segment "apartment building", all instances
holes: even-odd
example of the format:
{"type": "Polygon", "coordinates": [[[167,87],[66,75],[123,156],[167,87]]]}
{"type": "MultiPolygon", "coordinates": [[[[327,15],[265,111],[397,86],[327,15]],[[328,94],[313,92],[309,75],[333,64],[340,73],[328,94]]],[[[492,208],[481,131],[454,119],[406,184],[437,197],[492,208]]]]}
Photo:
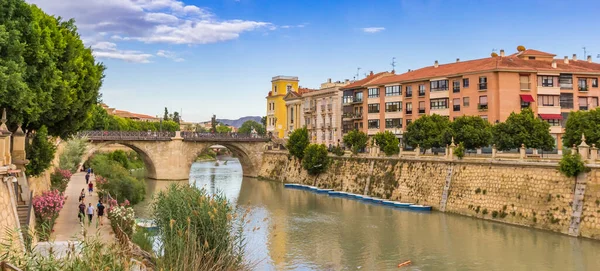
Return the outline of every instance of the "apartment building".
{"type": "MultiPolygon", "coordinates": [[[[342,133],[345,134],[352,130],[359,130],[366,133],[375,131],[374,128],[369,129],[368,123],[367,112],[369,112],[368,100],[373,101],[374,97],[380,95],[372,93],[369,98],[368,86],[371,85],[375,88],[379,88],[371,83],[393,75],[393,72],[382,72],[374,74],[371,70],[371,73],[361,80],[357,80],[345,86],[340,88],[342,95],[341,99],[342,109],[342,133]]],[[[373,117],[381,111],[374,106],[371,109],[370,113],[373,117]]]]}
{"type": "Polygon", "coordinates": [[[286,111],[286,129],[285,133],[284,138],[288,138],[291,133],[296,129],[304,127],[305,123],[303,113],[304,106],[303,99],[303,95],[312,91],[316,91],[317,90],[299,87],[298,92],[291,92],[286,95],[283,99],[285,101],[286,111]]]}
{"type": "Polygon", "coordinates": [[[326,82],[321,84],[320,89],[315,91],[310,91],[303,95],[303,120],[309,132],[310,138],[312,143],[321,144],[328,146],[335,146],[341,142],[342,132],[341,125],[342,105],[341,101],[342,97],[341,87],[349,84],[349,80],[332,82],[329,78],[326,82]]]}
{"type": "Polygon", "coordinates": [[[266,97],[267,103],[267,121],[266,128],[267,132],[279,138],[284,138],[287,128],[287,117],[286,104],[283,98],[289,93],[294,92],[298,93],[298,77],[292,76],[276,76],[272,78],[271,89],[266,97]]]}
{"type": "Polygon", "coordinates": [[[556,59],[556,55],[536,50],[529,49],[508,55],[502,49],[498,56],[466,61],[457,60],[453,63],[440,64],[436,60],[434,65],[397,75],[382,77],[362,83],[362,90],[366,89],[367,100],[366,105],[367,118],[357,119],[367,127],[368,134],[373,134],[379,131],[398,129],[402,130],[411,122],[423,115],[438,114],[452,119],[465,115],[478,115],[492,123],[505,121],[511,112],[519,112],[522,108],[529,107],[541,118],[551,124],[550,132],[555,139],[557,148],[562,149],[561,136],[570,111],[577,110],[589,110],[597,107],[600,94],[598,79],[600,75],[600,64],[592,62],[591,56],[579,61],[574,54],[572,58],[556,59]]]}

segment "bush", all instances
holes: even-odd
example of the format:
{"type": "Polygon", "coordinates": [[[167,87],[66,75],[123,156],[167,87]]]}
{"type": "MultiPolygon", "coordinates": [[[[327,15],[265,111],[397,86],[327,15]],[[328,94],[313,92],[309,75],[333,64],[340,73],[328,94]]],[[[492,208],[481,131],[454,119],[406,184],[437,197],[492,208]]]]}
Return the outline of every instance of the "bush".
{"type": "Polygon", "coordinates": [[[59,157],[59,167],[62,169],[66,169],[73,173],[77,172],[82,161],[81,161],[87,147],[87,139],[83,138],[72,138],[66,142],[66,145],[63,151],[59,157]]]}
{"type": "Polygon", "coordinates": [[[127,154],[122,150],[117,150],[110,153],[109,154],[109,158],[113,161],[118,162],[123,168],[128,169],[129,169],[129,162],[127,154]]]}
{"type": "Polygon", "coordinates": [[[579,153],[573,154],[568,150],[565,150],[560,162],[559,163],[559,171],[563,173],[566,177],[575,177],[586,170],[585,165],[579,153]]]}
{"type": "Polygon", "coordinates": [[[241,270],[246,269],[243,257],[244,247],[243,230],[243,221],[248,213],[243,214],[238,222],[235,211],[222,194],[214,195],[209,195],[205,189],[200,189],[186,185],[173,184],[164,191],[159,192],[155,198],[153,206],[153,216],[158,228],[159,236],[163,241],[159,250],[165,253],[157,260],[157,270],[241,270]]]}
{"type": "Polygon", "coordinates": [[[133,205],[134,205],[142,201],[145,197],[146,191],[145,182],[141,175],[136,179],[128,169],[124,168],[120,162],[113,161],[110,154],[95,154],[90,160],[90,166],[93,168],[96,175],[96,182],[99,193],[104,193],[108,192],[114,198],[121,202],[128,200],[133,205]]]}
{"type": "Polygon", "coordinates": [[[346,146],[350,147],[353,154],[357,154],[358,152],[366,147],[368,141],[368,137],[364,132],[356,130],[354,130],[349,132],[343,137],[343,141],[346,146]]]}
{"type": "Polygon", "coordinates": [[[301,160],[302,160],[304,155],[304,151],[310,143],[308,131],[305,127],[303,128],[297,129],[292,132],[286,145],[286,147],[291,155],[301,160]]]}
{"type": "Polygon", "coordinates": [[[43,192],[42,195],[37,196],[32,199],[32,203],[37,222],[38,233],[40,240],[44,241],[48,240],[56,219],[60,211],[64,205],[65,199],[62,193],[57,190],[52,190],[43,192]]]}
{"type": "Polygon", "coordinates": [[[384,131],[386,132],[378,132],[374,137],[374,141],[379,147],[381,151],[385,151],[383,152],[388,156],[394,155],[399,153],[399,141],[395,134],[389,131],[384,131]]]}
{"type": "Polygon", "coordinates": [[[135,230],[136,225],[135,222],[135,214],[133,208],[129,207],[127,203],[125,203],[120,206],[111,205],[108,211],[108,217],[110,221],[112,228],[115,229],[118,225],[121,229],[121,230],[131,238],[135,230]]]}
{"type": "Polygon", "coordinates": [[[345,153],[343,149],[339,146],[336,146],[332,147],[332,148],[331,152],[338,156],[343,156],[345,153]]]}
{"type": "Polygon", "coordinates": [[[35,134],[31,143],[27,145],[26,152],[29,162],[26,166],[26,170],[28,175],[34,177],[38,176],[50,167],[51,163],[54,158],[56,148],[48,139],[48,131],[46,127],[42,126],[35,134]]]}
{"type": "Polygon", "coordinates": [[[454,155],[459,159],[462,159],[464,156],[464,152],[465,148],[464,148],[462,143],[459,143],[457,147],[456,147],[454,151],[454,155]]]}
{"type": "Polygon", "coordinates": [[[57,190],[62,193],[65,191],[69,181],[72,175],[71,171],[64,169],[55,169],[55,172],[51,174],[50,178],[51,180],[51,190],[57,190]]]}
{"type": "Polygon", "coordinates": [[[149,252],[153,252],[153,234],[148,229],[141,227],[137,227],[133,234],[131,238],[131,241],[136,244],[143,250],[149,252]]]}
{"type": "Polygon", "coordinates": [[[328,167],[330,160],[328,154],[327,147],[323,144],[310,144],[304,152],[304,158],[302,162],[303,168],[307,170],[309,174],[315,175],[325,171],[328,167]]]}

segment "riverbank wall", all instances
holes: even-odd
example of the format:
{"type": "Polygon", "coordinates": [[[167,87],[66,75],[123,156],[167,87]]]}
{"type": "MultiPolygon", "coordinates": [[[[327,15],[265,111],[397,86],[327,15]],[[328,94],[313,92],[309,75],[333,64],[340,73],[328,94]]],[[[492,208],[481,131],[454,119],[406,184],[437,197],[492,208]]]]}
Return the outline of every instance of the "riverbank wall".
{"type": "Polygon", "coordinates": [[[295,158],[290,158],[286,152],[266,152],[263,156],[263,162],[259,173],[260,177],[276,181],[306,184],[348,192],[378,197],[392,200],[432,206],[435,210],[558,232],[575,236],[581,236],[600,240],[600,165],[588,165],[591,170],[575,178],[566,177],[560,173],[556,162],[531,162],[480,160],[457,160],[451,161],[426,157],[408,158],[358,157],[332,157],[332,162],[327,172],[315,177],[308,174],[295,158]]]}

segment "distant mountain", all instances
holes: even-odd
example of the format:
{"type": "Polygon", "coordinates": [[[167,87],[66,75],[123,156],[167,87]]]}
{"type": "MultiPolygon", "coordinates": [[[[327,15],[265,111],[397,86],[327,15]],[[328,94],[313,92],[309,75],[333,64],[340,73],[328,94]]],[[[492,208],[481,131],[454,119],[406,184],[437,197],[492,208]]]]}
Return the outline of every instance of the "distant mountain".
{"type": "Polygon", "coordinates": [[[241,127],[242,124],[247,121],[251,120],[261,123],[261,117],[259,116],[245,116],[247,117],[242,117],[238,119],[233,120],[225,119],[217,119],[217,121],[227,125],[233,126],[237,128],[241,127]]]}

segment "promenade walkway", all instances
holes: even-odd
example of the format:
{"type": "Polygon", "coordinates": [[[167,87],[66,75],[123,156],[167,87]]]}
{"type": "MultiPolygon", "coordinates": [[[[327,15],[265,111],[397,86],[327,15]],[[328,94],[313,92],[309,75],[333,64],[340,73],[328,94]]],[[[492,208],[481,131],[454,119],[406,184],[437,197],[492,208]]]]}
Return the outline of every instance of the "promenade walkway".
{"type": "MultiPolygon", "coordinates": [[[[87,236],[92,236],[98,234],[100,239],[106,241],[114,240],[114,235],[110,223],[105,215],[103,227],[99,225],[96,213],[94,216],[91,225],[88,226],[87,216],[84,228],[77,217],[79,204],[78,200],[81,190],[85,189],[86,194],[85,201],[86,207],[90,202],[95,208],[98,202],[98,197],[96,191],[90,196],[87,190],[87,186],[85,182],[85,174],[83,171],[73,174],[64,194],[67,196],[64,207],[60,212],[54,227],[54,231],[51,236],[50,240],[55,242],[68,241],[74,241],[81,237],[84,229],[87,231],[87,236]]],[[[94,176],[89,179],[94,182],[94,189],[97,189],[94,176]]]]}

